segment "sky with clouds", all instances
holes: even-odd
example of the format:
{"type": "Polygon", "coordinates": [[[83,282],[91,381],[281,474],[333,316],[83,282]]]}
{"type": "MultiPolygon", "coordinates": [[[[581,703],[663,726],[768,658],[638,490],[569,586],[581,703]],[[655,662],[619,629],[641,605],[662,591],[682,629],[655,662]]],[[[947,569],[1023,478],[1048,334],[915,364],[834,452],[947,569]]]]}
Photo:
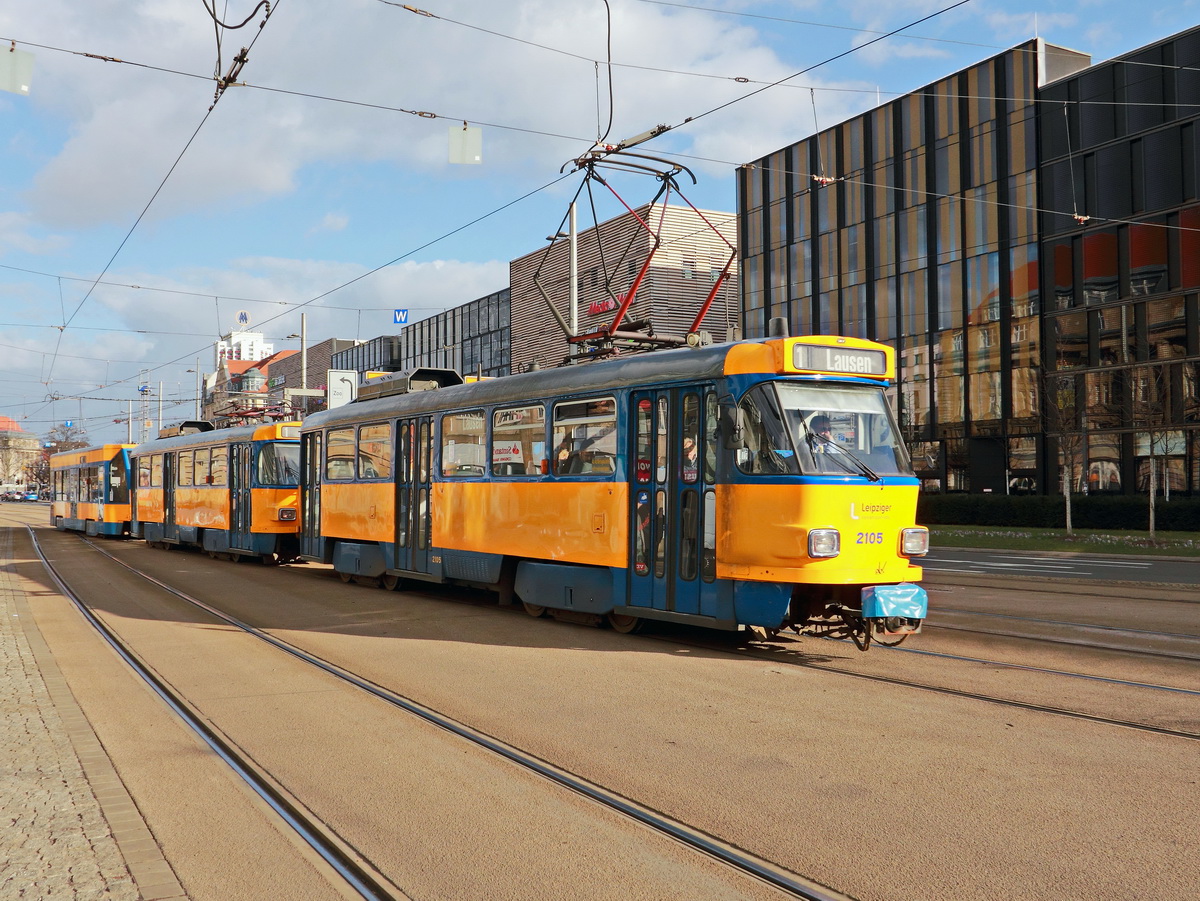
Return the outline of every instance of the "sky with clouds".
{"type": "MultiPolygon", "coordinates": [[[[967,0],[811,0],[425,0],[405,6],[385,0],[274,0],[268,16],[250,0],[206,0],[226,27],[218,27],[203,0],[7,0],[0,8],[0,48],[34,55],[28,94],[0,93],[0,411],[40,436],[67,419],[84,424],[93,442],[126,440],[125,417],[140,383],[162,384],[165,422],[192,416],[196,367],[213,370],[213,344],[243,310],[277,350],[295,348],[303,311],[310,344],[331,337],[368,339],[393,332],[392,309],[407,308],[415,320],[506,287],[509,260],[539,248],[557,228],[582,178],[570,164],[599,139],[614,143],[663,124],[672,128],[638,150],[680,162],[698,178],[682,182],[687,199],[703,209],[735,210],[734,168],[1034,36],[1107,60],[1200,22],[1200,0],[1151,0],[1132,9],[1123,0],[967,0]],[[466,124],[482,133],[482,161],[474,166],[449,162],[450,131],[466,124]],[[217,76],[230,72],[243,47],[249,48],[236,80],[215,103],[217,76]],[[877,38],[923,19],[894,37],[877,38]]],[[[647,177],[614,178],[614,188],[633,206],[649,201],[658,186],[647,177]]],[[[597,209],[601,221],[622,212],[611,199],[597,209]]]]}

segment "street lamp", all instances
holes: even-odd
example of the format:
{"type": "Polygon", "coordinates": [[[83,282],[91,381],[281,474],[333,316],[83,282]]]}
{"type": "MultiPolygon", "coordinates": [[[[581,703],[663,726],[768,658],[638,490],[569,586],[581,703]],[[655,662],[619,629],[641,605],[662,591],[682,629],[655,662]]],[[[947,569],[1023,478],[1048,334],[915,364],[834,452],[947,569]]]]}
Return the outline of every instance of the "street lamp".
{"type": "Polygon", "coordinates": [[[306,314],[301,312],[301,329],[299,334],[293,333],[286,336],[287,339],[299,338],[301,343],[300,351],[301,353],[301,390],[307,390],[307,352],[306,329],[306,314]]]}
{"type": "Polygon", "coordinates": [[[199,365],[199,359],[196,357],[195,368],[186,370],[188,372],[194,372],[196,376],[196,389],[195,416],[196,420],[200,420],[201,416],[201,371],[199,365]]]}

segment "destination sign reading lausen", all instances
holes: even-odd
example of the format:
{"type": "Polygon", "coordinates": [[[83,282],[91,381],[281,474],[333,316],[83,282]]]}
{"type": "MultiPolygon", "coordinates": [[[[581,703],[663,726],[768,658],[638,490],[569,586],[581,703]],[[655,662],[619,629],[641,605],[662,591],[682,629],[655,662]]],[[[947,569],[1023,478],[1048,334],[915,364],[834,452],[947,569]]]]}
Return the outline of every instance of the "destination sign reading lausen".
{"type": "Polygon", "coordinates": [[[853,373],[867,375],[884,375],[886,371],[886,358],[883,352],[873,350],[832,346],[808,345],[798,344],[793,347],[793,366],[799,370],[808,370],[853,373]]]}

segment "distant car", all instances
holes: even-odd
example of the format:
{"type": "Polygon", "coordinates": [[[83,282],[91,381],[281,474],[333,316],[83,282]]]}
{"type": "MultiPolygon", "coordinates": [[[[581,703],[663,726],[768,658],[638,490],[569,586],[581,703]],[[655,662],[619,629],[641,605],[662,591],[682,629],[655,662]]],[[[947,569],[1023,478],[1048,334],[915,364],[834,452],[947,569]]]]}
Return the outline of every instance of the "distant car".
{"type": "Polygon", "coordinates": [[[37,492],[28,492],[23,495],[21,499],[26,502],[35,502],[39,501],[39,496],[37,492]]]}

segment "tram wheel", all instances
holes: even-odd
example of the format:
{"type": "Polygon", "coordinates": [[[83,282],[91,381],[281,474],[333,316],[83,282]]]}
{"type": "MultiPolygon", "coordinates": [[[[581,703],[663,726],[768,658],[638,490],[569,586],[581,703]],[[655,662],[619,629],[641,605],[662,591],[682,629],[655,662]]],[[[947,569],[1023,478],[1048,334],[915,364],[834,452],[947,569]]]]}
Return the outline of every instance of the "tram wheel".
{"type": "Polygon", "coordinates": [[[400,577],[392,574],[385,574],[380,577],[379,584],[382,589],[389,591],[397,591],[400,585],[400,577]]]}
{"type": "Polygon", "coordinates": [[[545,615],[547,611],[546,607],[529,603],[529,602],[522,601],[522,606],[525,612],[530,616],[535,618],[539,618],[545,615]]]}
{"type": "Polygon", "coordinates": [[[643,628],[645,622],[642,618],[632,615],[610,612],[606,617],[611,628],[620,633],[627,634],[635,633],[639,631],[643,628]]]}
{"type": "Polygon", "coordinates": [[[343,572],[339,571],[338,574],[339,579],[344,583],[349,583],[353,581],[353,574],[347,572],[343,572]]]}
{"type": "Polygon", "coordinates": [[[896,647],[903,643],[911,633],[903,633],[893,636],[886,636],[880,633],[876,633],[871,637],[874,643],[889,647],[896,647]]]}

